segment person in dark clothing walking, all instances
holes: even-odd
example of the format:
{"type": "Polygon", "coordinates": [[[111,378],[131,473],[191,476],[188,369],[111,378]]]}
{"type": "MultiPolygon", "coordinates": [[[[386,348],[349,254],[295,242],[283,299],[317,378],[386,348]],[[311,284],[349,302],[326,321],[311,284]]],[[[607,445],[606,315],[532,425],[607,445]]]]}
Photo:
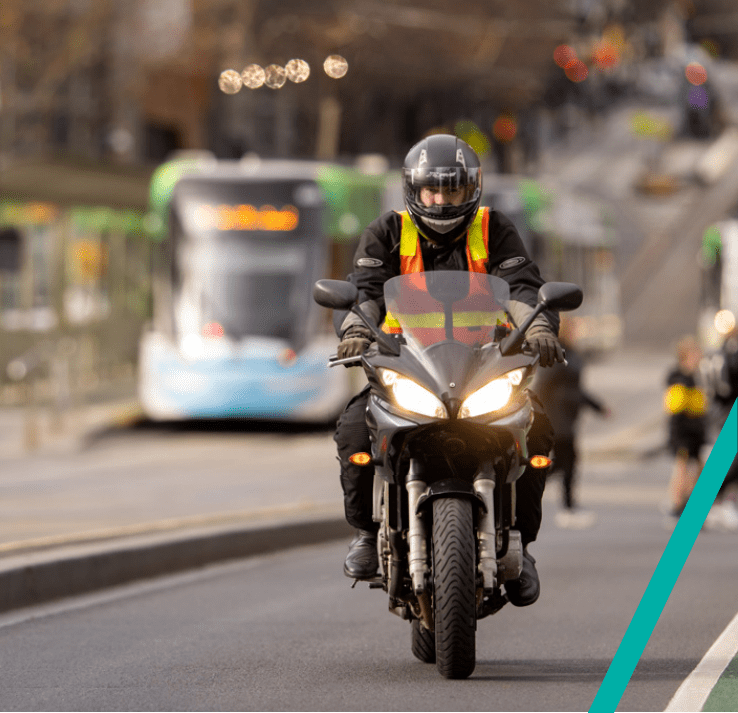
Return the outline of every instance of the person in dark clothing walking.
{"type": "MultiPolygon", "coordinates": [[[[406,211],[386,213],[375,220],[362,233],[349,279],[359,288],[361,309],[380,325],[385,318],[383,283],[397,275],[434,270],[457,270],[481,272],[501,277],[510,284],[509,316],[520,325],[536,305],[538,289],[544,282],[536,265],[531,261],[512,222],[493,208],[480,207],[483,175],[478,157],[470,146],[453,135],[433,135],[416,144],[406,156],[403,171],[403,186],[406,211]]],[[[348,461],[351,454],[370,450],[370,438],[366,420],[368,388],[352,399],[339,419],[334,437],[337,444],[347,522],[357,529],[344,565],[344,574],[355,579],[371,578],[378,571],[377,525],[372,518],[373,466],[357,466],[348,461]]],[[[534,560],[526,546],[535,540],[541,523],[541,500],[545,483],[545,473],[531,468],[517,482],[516,521],[524,547],[523,570],[520,578],[505,585],[509,600],[518,607],[532,603],[538,598],[540,588],[534,560]]],[[[539,315],[526,332],[526,341],[540,356],[541,366],[549,366],[563,359],[563,350],[557,339],[558,314],[539,315]]],[[[361,355],[369,345],[373,335],[351,312],[340,322],[338,358],[361,355]]],[[[550,425],[541,408],[537,409],[528,444],[533,453],[548,453],[551,441],[550,425]]]]}
{"type": "Polygon", "coordinates": [[[609,417],[610,411],[601,401],[584,389],[582,382],[584,361],[573,345],[571,337],[571,321],[562,316],[559,336],[566,353],[566,363],[557,363],[552,368],[538,371],[531,387],[541,399],[554,431],[553,452],[553,465],[549,473],[549,477],[561,472],[562,478],[562,510],[556,515],[556,523],[561,527],[578,529],[590,526],[594,521],[594,514],[578,508],[575,495],[575,484],[578,457],[577,438],[578,419],[583,408],[589,408],[605,417],[609,417]]]}

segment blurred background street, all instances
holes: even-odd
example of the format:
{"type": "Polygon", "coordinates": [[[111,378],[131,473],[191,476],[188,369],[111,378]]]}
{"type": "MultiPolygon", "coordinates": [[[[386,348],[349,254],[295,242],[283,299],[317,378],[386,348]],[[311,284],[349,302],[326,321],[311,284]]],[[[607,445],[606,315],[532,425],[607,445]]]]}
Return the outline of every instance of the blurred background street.
{"type": "MultiPolygon", "coordinates": [[[[738,316],[738,12],[732,0],[471,0],[465,4],[409,0],[2,0],[0,18],[0,571],[77,547],[291,521],[342,520],[343,508],[332,431],[336,418],[364,378],[353,370],[325,366],[338,343],[328,313],[312,303],[309,288],[317,278],[346,278],[362,229],[384,211],[403,208],[399,170],[408,148],[430,133],[454,133],[474,147],[484,164],[483,201],[511,218],[546,280],[579,283],[585,302],[571,317],[573,345],[583,357],[585,387],[608,407],[608,419],[585,411],[579,425],[578,502],[593,517],[573,532],[562,532],[560,482],[552,477],[545,496],[544,540],[568,546],[591,573],[631,525],[642,528],[653,558],[669,534],[668,487],[672,467],[663,397],[679,338],[694,334],[704,354],[699,371],[711,418],[704,458],[725,417],[716,402],[726,394],[726,350],[738,316]]],[[[735,612],[717,595],[713,624],[706,624],[652,698],[631,698],[635,710],[660,710],[735,612]]],[[[734,546],[738,522],[727,519],[699,539],[712,564],[734,546]]],[[[603,650],[590,642],[581,649],[601,660],[588,677],[602,676],[628,615],[623,608],[603,650]]],[[[587,702],[568,693],[531,699],[520,710],[578,710],[587,702]]],[[[738,579],[733,557],[715,578],[738,579]]],[[[653,651],[668,651],[673,633],[663,633],[653,651]]],[[[630,589],[644,586],[651,571],[641,570],[630,589]]],[[[683,592],[700,592],[697,570],[683,592]]],[[[552,588],[560,597],[572,583],[562,578],[552,588]]],[[[463,705],[489,710],[480,697],[463,705]]]]}
{"type": "MultiPolygon", "coordinates": [[[[309,270],[340,277],[347,274],[360,229],[384,209],[402,206],[396,170],[409,146],[427,133],[456,132],[481,154],[485,168],[485,200],[511,217],[547,280],[573,280],[583,287],[586,301],[574,317],[576,344],[595,362],[624,349],[646,349],[669,356],[678,337],[695,332],[708,352],[716,350],[730,327],[736,291],[731,284],[738,163],[738,73],[733,15],[718,2],[531,2],[518,9],[471,2],[461,14],[404,2],[285,3],[277,13],[265,3],[187,0],[69,3],[3,3],[0,159],[0,362],[0,403],[27,411],[24,447],[30,452],[51,432],[72,428],[87,406],[113,399],[142,396],[146,417],[219,415],[153,404],[152,350],[161,348],[159,336],[185,329],[182,324],[165,324],[177,297],[167,295],[172,240],[167,237],[172,184],[207,160],[233,160],[257,172],[259,160],[319,160],[338,172],[317,179],[326,205],[327,263],[309,270]]],[[[223,325],[213,320],[202,325],[216,332],[223,325]]],[[[307,346],[294,334],[291,346],[307,346]]]]}

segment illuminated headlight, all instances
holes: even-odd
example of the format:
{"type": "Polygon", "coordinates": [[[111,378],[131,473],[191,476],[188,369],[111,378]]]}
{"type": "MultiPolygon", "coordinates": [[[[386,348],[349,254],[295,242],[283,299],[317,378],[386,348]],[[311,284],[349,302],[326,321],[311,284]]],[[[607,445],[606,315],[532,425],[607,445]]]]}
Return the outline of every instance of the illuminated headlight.
{"type": "Polygon", "coordinates": [[[392,370],[383,369],[379,371],[379,379],[390,391],[397,405],[401,408],[408,411],[432,418],[448,418],[446,409],[442,402],[432,393],[412,380],[392,370]]]}
{"type": "Polygon", "coordinates": [[[516,386],[520,385],[524,376],[525,368],[521,368],[509,372],[491,381],[467,397],[462,404],[458,414],[459,418],[471,418],[503,409],[510,402],[516,386]]]}

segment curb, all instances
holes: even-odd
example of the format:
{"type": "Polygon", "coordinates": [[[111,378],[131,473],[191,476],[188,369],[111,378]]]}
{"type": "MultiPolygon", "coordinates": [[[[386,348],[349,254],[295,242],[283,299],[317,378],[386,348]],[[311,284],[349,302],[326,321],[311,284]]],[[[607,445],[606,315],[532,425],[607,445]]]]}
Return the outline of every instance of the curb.
{"type": "MultiPolygon", "coordinates": [[[[124,530],[112,531],[106,540],[49,546],[5,552],[0,557],[0,613],[158,576],[177,573],[216,563],[271,553],[299,546],[324,543],[350,537],[353,531],[342,516],[324,512],[296,519],[282,516],[262,524],[225,524],[183,528],[176,531],[132,533],[124,530]]],[[[658,446],[654,432],[655,418],[647,422],[629,426],[606,438],[583,439],[581,453],[583,460],[606,460],[614,458],[632,462],[648,458],[658,446]]],[[[108,430],[130,425],[139,415],[129,400],[97,406],[95,425],[81,429],[69,439],[82,449],[108,430]]]]}
{"type": "Polygon", "coordinates": [[[4,565],[0,561],[0,613],[152,577],[179,572],[219,562],[265,554],[300,546],[322,543],[350,537],[351,529],[343,518],[330,518],[222,530],[198,534],[180,533],[179,537],[145,537],[102,546],[68,548],[65,552],[55,550],[29,556],[8,558],[4,565]]]}

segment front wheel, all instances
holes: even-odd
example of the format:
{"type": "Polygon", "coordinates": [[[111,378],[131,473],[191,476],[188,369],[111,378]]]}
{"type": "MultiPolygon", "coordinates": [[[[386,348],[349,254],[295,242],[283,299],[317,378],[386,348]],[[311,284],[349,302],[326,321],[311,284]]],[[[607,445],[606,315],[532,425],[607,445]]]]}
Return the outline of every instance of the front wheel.
{"type": "Polygon", "coordinates": [[[433,531],[432,538],[434,597],[435,643],[437,669],[445,678],[460,679],[469,677],[475,668],[476,598],[475,545],[472,503],[469,499],[448,497],[433,500],[433,531]]]}
{"type": "Polygon", "coordinates": [[[424,627],[419,620],[415,619],[412,622],[412,654],[419,660],[425,663],[436,663],[435,641],[434,634],[424,627]]]}

